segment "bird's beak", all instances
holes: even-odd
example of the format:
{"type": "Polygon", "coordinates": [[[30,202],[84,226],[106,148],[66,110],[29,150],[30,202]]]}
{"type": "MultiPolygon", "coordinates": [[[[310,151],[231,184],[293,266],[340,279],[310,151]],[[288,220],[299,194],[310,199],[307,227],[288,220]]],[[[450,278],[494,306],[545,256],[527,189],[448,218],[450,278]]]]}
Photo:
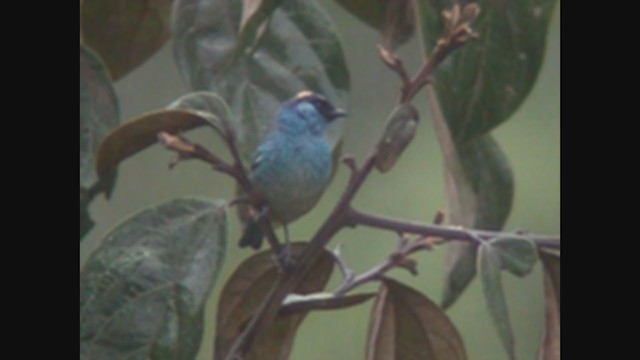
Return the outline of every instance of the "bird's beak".
{"type": "Polygon", "coordinates": [[[332,121],[338,118],[343,117],[347,115],[347,113],[345,110],[338,108],[334,108],[334,109],[330,115],[331,121],[332,121]]]}

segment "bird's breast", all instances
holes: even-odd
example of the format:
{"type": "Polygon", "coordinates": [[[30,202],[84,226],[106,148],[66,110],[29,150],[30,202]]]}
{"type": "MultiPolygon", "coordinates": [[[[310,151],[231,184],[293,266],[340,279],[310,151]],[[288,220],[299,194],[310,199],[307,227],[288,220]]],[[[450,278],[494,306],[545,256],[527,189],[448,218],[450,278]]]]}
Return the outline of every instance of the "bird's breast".
{"type": "Polygon", "coordinates": [[[256,191],[264,197],[274,219],[284,222],[291,222],[308,212],[317,202],[328,184],[332,170],[331,150],[325,140],[320,141],[292,142],[282,144],[277,148],[272,150],[270,154],[263,154],[259,166],[251,173],[251,179],[256,191]]]}

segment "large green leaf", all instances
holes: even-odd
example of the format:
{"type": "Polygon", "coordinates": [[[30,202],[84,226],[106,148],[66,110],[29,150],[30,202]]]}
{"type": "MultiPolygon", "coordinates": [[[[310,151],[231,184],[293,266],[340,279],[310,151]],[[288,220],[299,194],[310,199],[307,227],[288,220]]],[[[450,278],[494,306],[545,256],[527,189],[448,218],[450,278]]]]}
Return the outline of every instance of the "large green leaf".
{"type": "MultiPolygon", "coordinates": [[[[488,132],[509,118],[526,98],[534,84],[541,67],[546,44],[546,37],[552,13],[556,0],[529,0],[507,1],[479,0],[481,11],[480,16],[473,26],[481,36],[478,40],[467,44],[452,54],[435,72],[435,86],[441,102],[442,109],[456,143],[465,143],[488,132]]],[[[455,2],[466,3],[470,1],[438,0],[425,0],[420,2],[422,37],[427,51],[433,48],[442,30],[443,22],[440,16],[441,11],[452,6],[455,2]]]]}
{"type": "Polygon", "coordinates": [[[222,264],[226,242],[226,222],[225,207],[223,202],[192,198],[179,198],[142,211],[127,219],[109,233],[81,271],[80,284],[80,353],[82,359],[149,358],[193,358],[199,349],[203,323],[203,307],[222,264]]]}
{"type": "MultiPolygon", "coordinates": [[[[476,228],[498,230],[502,227],[510,211],[513,194],[512,172],[507,160],[497,144],[489,135],[489,131],[508,119],[527,96],[533,85],[540,69],[545,47],[545,40],[554,0],[492,1],[484,0],[478,2],[482,12],[473,27],[478,31],[480,38],[455,51],[436,71],[434,86],[429,95],[440,105],[437,110],[447,124],[440,124],[436,118],[436,127],[445,158],[450,217],[453,224],[476,228]]],[[[455,243],[450,246],[448,260],[443,306],[447,307],[453,304],[476,274],[476,249],[473,244],[455,243]]],[[[422,39],[427,52],[431,50],[441,33],[443,26],[441,12],[459,1],[445,0],[416,1],[422,39]]]]}
{"type": "Polygon", "coordinates": [[[510,359],[515,360],[514,340],[507,306],[502,284],[501,274],[502,264],[500,253],[488,243],[484,243],[479,247],[478,258],[478,264],[481,281],[488,309],[501,340],[508,354],[510,359]]]}
{"type": "MultiPolygon", "coordinates": [[[[257,45],[250,51],[237,51],[248,44],[238,44],[243,11],[243,0],[176,0],[172,20],[174,39],[174,53],[182,75],[193,90],[209,90],[221,95],[229,104],[239,123],[238,130],[242,156],[248,159],[262,137],[271,127],[280,104],[302,90],[310,90],[322,94],[338,106],[345,107],[349,82],[349,77],[343,53],[330,18],[314,0],[288,0],[270,14],[270,20],[257,45]]],[[[341,122],[337,121],[329,130],[333,143],[339,142],[341,122]]]]}
{"type": "Polygon", "coordinates": [[[396,281],[386,278],[383,282],[373,307],[370,321],[366,355],[366,360],[397,360],[414,359],[445,360],[463,360],[467,358],[464,346],[459,333],[444,311],[424,295],[417,291],[396,281]]]}
{"type": "Polygon", "coordinates": [[[109,131],[119,125],[120,112],[117,99],[108,73],[103,62],[97,54],[88,48],[80,44],[80,188],[90,189],[99,180],[95,168],[96,154],[101,141],[109,131]]]}
{"type": "Polygon", "coordinates": [[[114,79],[120,78],[141,64],[162,47],[169,37],[169,20],[172,0],[84,0],[81,7],[81,38],[84,43],[97,51],[105,60],[110,72],[114,79]]]}
{"type": "Polygon", "coordinates": [[[80,44],[80,241],[93,228],[94,223],[89,214],[89,206],[94,197],[103,191],[109,197],[117,176],[115,172],[99,181],[95,168],[98,147],[101,141],[111,129],[116,127],[119,123],[120,113],[117,99],[108,73],[103,62],[97,54],[88,48],[80,44]]]}
{"type": "MultiPolygon", "coordinates": [[[[445,162],[446,182],[450,216],[450,220],[452,224],[473,228],[492,230],[498,230],[502,228],[509,214],[512,204],[514,188],[512,172],[507,159],[498,145],[491,136],[487,135],[455,148],[446,138],[448,135],[438,132],[445,155],[445,162]]],[[[451,306],[473,278],[476,272],[476,245],[462,242],[452,242],[448,250],[446,280],[443,298],[443,304],[445,308],[451,306]]]]}
{"type": "MultiPolygon", "coordinates": [[[[225,285],[221,294],[217,313],[215,347],[215,359],[225,359],[233,344],[248,322],[256,313],[265,299],[276,280],[279,272],[270,250],[266,250],[253,255],[238,266],[225,285]]],[[[298,327],[306,316],[309,310],[301,311],[285,311],[279,315],[271,326],[252,348],[246,359],[257,359],[255,360],[287,359],[292,347],[296,331],[298,327]]],[[[311,270],[293,292],[301,295],[319,292],[324,288],[330,277],[334,263],[332,255],[327,251],[323,251],[311,270]]],[[[299,255],[306,246],[306,243],[294,243],[291,248],[294,258],[299,255]]]]}
{"type": "Polygon", "coordinates": [[[335,0],[352,14],[362,21],[380,32],[383,38],[382,42],[385,48],[393,49],[403,44],[410,39],[414,32],[415,26],[415,16],[413,10],[412,0],[335,0]]]}

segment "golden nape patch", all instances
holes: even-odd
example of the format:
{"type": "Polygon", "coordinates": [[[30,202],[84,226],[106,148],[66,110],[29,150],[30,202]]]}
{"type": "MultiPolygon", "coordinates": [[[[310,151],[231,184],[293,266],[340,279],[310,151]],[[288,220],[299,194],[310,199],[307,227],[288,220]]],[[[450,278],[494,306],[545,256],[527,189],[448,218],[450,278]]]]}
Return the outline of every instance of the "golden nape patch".
{"type": "Polygon", "coordinates": [[[308,90],[303,90],[296,94],[296,96],[294,97],[296,100],[300,100],[314,96],[314,93],[308,90]]]}

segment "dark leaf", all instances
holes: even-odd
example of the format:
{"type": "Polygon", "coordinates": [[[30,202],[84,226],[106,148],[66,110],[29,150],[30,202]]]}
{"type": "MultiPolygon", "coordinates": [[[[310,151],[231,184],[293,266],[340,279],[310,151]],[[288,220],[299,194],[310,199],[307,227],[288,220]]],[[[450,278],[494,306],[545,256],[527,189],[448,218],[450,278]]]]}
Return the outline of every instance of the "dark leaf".
{"type": "MultiPolygon", "coordinates": [[[[231,347],[248,322],[258,310],[278,277],[279,271],[275,264],[270,249],[253,255],[238,266],[225,285],[220,296],[217,314],[215,348],[215,359],[224,359],[228,353],[231,347]]],[[[289,315],[279,315],[273,325],[258,341],[253,347],[247,358],[252,359],[287,359],[291,349],[297,328],[308,312],[302,312],[289,315]]],[[[324,288],[330,277],[334,263],[331,253],[324,251],[306,277],[295,290],[296,294],[308,294],[320,291],[324,288]]],[[[291,247],[294,258],[300,254],[307,243],[294,243],[291,247]]]]}
{"type": "Polygon", "coordinates": [[[126,220],[109,233],[81,271],[80,284],[80,351],[82,359],[147,358],[193,358],[199,349],[203,320],[203,307],[222,263],[226,244],[226,219],[224,203],[192,198],[180,198],[138,213],[126,220]]]}
{"type": "Polygon", "coordinates": [[[364,1],[360,0],[335,0],[352,14],[362,21],[380,32],[383,38],[383,43],[385,47],[392,50],[403,44],[410,39],[414,32],[415,24],[415,17],[411,0],[368,0],[364,1]]]}
{"type": "MultiPolygon", "coordinates": [[[[117,99],[108,74],[99,56],[88,48],[80,45],[80,187],[87,190],[96,184],[98,180],[95,168],[96,156],[100,143],[110,130],[118,126],[120,114],[117,99]]],[[[108,187],[104,190],[108,194],[112,188],[108,187]]]]}
{"type": "MultiPolygon", "coordinates": [[[[254,51],[247,53],[243,51],[239,60],[233,58],[238,45],[243,9],[242,0],[177,0],[172,17],[175,56],[183,76],[192,90],[206,90],[215,92],[228,102],[238,121],[238,134],[242,157],[249,159],[260,139],[271,127],[281,104],[302,90],[310,90],[324,95],[337,106],[345,108],[349,82],[349,77],[343,53],[337,38],[332,21],[320,6],[313,0],[287,0],[270,15],[271,19],[254,51]]],[[[338,143],[341,133],[341,121],[336,121],[330,128],[330,137],[334,145],[338,143]]]]}
{"type": "Polygon", "coordinates": [[[175,133],[181,132],[205,125],[211,125],[209,116],[198,111],[170,109],[168,110],[160,110],[148,113],[127,122],[108,134],[100,145],[98,153],[96,166],[98,174],[101,178],[109,175],[112,170],[116,169],[120,162],[142,150],[158,142],[157,137],[159,132],[164,131],[175,133]]]}
{"type": "MultiPolygon", "coordinates": [[[[440,99],[442,110],[451,130],[455,143],[462,144],[485,134],[509,118],[529,94],[540,70],[546,45],[546,35],[556,0],[532,0],[510,1],[478,0],[481,12],[477,21],[472,26],[480,35],[479,39],[465,45],[453,53],[435,72],[435,86],[440,99]]],[[[419,9],[422,35],[427,53],[433,48],[442,31],[443,23],[441,12],[453,5],[451,0],[421,1],[419,9]]]]}
{"type": "Polygon", "coordinates": [[[546,323],[540,348],[538,354],[538,360],[560,360],[560,356],[561,342],[560,337],[561,333],[560,328],[560,256],[542,251],[540,251],[540,257],[544,265],[545,314],[546,323]]]}
{"type": "Polygon", "coordinates": [[[501,237],[491,240],[489,243],[495,251],[499,254],[503,269],[505,269],[513,274],[517,276],[524,277],[530,273],[538,259],[538,255],[536,245],[529,239],[524,237],[508,236],[506,237],[501,237]]]}
{"type": "Polygon", "coordinates": [[[234,51],[234,55],[227,66],[231,66],[244,54],[250,56],[251,52],[255,50],[255,47],[261,38],[265,33],[269,19],[277,7],[281,4],[283,0],[242,0],[243,5],[237,44],[234,51]]]}
{"type": "MultiPolygon", "coordinates": [[[[487,135],[458,147],[453,146],[446,134],[439,130],[438,135],[444,152],[447,190],[451,223],[470,228],[493,230],[500,230],[508,217],[512,205],[514,186],[511,168],[505,155],[492,137],[487,135]]],[[[476,274],[476,245],[467,243],[455,242],[448,247],[447,269],[443,307],[451,306],[476,274]]]]}
{"type": "Polygon", "coordinates": [[[376,295],[375,293],[365,293],[335,297],[333,293],[314,293],[316,294],[304,295],[290,295],[285,300],[279,314],[282,315],[286,315],[313,310],[333,310],[342,309],[358,305],[370,299],[376,295]]]}
{"type": "Polygon", "coordinates": [[[502,286],[501,273],[502,263],[499,252],[494,249],[489,243],[484,243],[479,247],[478,256],[478,266],[483,290],[489,311],[498,332],[500,338],[511,360],[515,359],[514,339],[507,306],[502,286]]]}
{"type": "Polygon", "coordinates": [[[104,59],[113,78],[117,80],[141,64],[162,47],[169,36],[169,22],[172,0],[84,0],[81,9],[81,35],[83,43],[95,49],[104,59]]]}
{"type": "Polygon", "coordinates": [[[391,169],[406,147],[414,137],[416,133],[419,120],[418,114],[415,108],[410,104],[401,104],[392,111],[383,136],[378,144],[378,152],[376,158],[376,168],[383,173],[391,169]]]}
{"type": "Polygon", "coordinates": [[[461,360],[467,358],[463,343],[458,331],[442,309],[422,294],[413,289],[390,279],[385,279],[372,310],[372,316],[370,321],[366,355],[366,360],[387,360],[424,359],[447,360],[461,360]]]}

